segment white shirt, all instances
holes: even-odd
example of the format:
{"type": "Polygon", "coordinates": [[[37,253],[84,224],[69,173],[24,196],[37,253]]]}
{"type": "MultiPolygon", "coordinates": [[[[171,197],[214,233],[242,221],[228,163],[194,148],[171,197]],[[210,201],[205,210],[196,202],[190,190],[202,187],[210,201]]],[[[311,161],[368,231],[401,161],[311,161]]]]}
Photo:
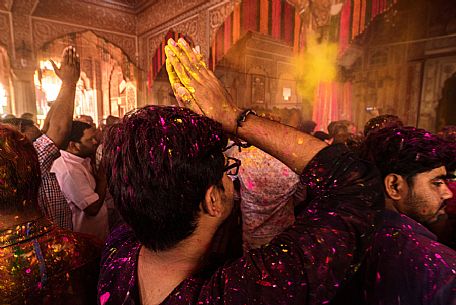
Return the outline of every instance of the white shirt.
{"type": "Polygon", "coordinates": [[[60,187],[72,211],[73,231],[94,235],[103,241],[107,238],[108,228],[108,215],[106,207],[104,203],[97,215],[93,216],[86,214],[83,210],[100,198],[96,192],[95,194],[96,181],[93,175],[90,158],[82,158],[62,150],[60,150],[61,157],[54,161],[51,172],[55,173],[57,179],[60,187]]]}

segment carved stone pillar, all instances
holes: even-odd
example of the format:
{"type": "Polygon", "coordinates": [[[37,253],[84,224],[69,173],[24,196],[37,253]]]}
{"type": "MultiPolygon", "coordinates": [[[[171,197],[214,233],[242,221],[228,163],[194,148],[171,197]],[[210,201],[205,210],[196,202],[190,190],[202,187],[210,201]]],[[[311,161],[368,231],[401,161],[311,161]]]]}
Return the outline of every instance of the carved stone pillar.
{"type": "Polygon", "coordinates": [[[23,1],[14,1],[12,7],[12,19],[14,38],[13,38],[16,57],[12,60],[13,74],[14,101],[13,112],[19,115],[25,112],[36,113],[36,105],[34,81],[34,56],[32,48],[32,41],[30,15],[38,0],[25,0],[23,1]]]}
{"type": "Polygon", "coordinates": [[[33,113],[36,114],[36,100],[35,96],[34,75],[34,70],[30,69],[13,69],[13,83],[15,104],[13,107],[12,111],[18,115],[20,115],[25,112],[33,113]]]}

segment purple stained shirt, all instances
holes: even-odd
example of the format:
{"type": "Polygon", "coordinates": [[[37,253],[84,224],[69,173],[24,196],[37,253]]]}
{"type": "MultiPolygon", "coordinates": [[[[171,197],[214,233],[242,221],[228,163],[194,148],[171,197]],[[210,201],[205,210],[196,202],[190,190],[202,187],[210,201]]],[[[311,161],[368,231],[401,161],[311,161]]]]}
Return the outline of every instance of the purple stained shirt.
{"type": "Polygon", "coordinates": [[[387,305],[414,304],[452,305],[456,304],[456,252],[449,248],[437,242],[436,236],[423,226],[417,222],[403,214],[386,210],[384,214],[384,223],[375,235],[373,244],[367,253],[365,261],[356,275],[350,282],[345,289],[341,290],[331,305],[345,304],[348,298],[352,304],[387,305]]]}
{"type": "MultiPolygon", "coordinates": [[[[306,168],[301,176],[302,183],[308,186],[307,193],[306,208],[296,218],[295,224],[284,231],[263,247],[249,251],[244,257],[224,265],[213,272],[208,271],[188,278],[179,284],[161,304],[328,304],[339,288],[358,268],[366,251],[369,246],[384,203],[382,182],[379,175],[373,166],[358,159],[344,145],[336,145],[324,149],[316,155],[306,168]]],[[[122,226],[113,232],[108,240],[104,251],[98,289],[99,304],[140,304],[137,277],[138,256],[141,245],[127,226],[122,226]]]]}

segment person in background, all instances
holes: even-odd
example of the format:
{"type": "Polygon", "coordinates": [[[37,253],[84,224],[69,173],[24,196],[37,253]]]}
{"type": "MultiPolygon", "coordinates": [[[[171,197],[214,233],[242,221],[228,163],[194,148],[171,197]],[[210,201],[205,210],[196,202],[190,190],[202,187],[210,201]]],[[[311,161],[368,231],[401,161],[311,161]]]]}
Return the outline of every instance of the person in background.
{"type": "Polygon", "coordinates": [[[330,123],[327,128],[328,129],[328,133],[331,139],[331,144],[341,144],[339,143],[346,144],[348,140],[349,142],[350,137],[356,134],[356,128],[353,122],[346,120],[338,120],[340,121],[336,121],[330,122],[330,123]]]}
{"type": "Polygon", "coordinates": [[[94,127],[96,127],[96,126],[93,119],[90,115],[86,115],[82,114],[80,115],[75,119],[78,121],[86,123],[94,127]]]}
{"type": "Polygon", "coordinates": [[[366,137],[370,134],[368,133],[375,131],[379,129],[391,127],[403,127],[403,123],[402,122],[398,116],[389,114],[384,114],[386,115],[380,115],[375,117],[371,119],[367,122],[366,123],[364,127],[364,136],[366,137]]]}
{"type": "Polygon", "coordinates": [[[331,139],[329,135],[329,134],[326,133],[322,131],[318,131],[314,132],[313,136],[320,140],[326,142],[324,143],[331,144],[329,143],[331,139]]]}
{"type": "Polygon", "coordinates": [[[437,237],[427,228],[439,220],[439,217],[445,214],[446,201],[453,196],[446,183],[448,172],[454,170],[456,155],[456,150],[434,135],[424,130],[411,127],[402,128],[383,128],[369,134],[360,151],[362,157],[373,162],[381,172],[384,187],[386,208],[382,226],[374,236],[374,243],[368,251],[355,279],[342,290],[339,296],[333,304],[345,304],[348,299],[354,304],[367,304],[374,305],[387,304],[391,305],[408,304],[456,304],[456,252],[437,242],[437,237]]]}
{"type": "Polygon", "coordinates": [[[42,133],[34,123],[34,122],[28,119],[20,118],[13,118],[11,119],[2,120],[4,124],[10,124],[14,126],[22,133],[32,142],[33,142],[42,135],[42,133]]]}
{"type": "Polygon", "coordinates": [[[95,157],[95,153],[98,145],[96,138],[96,131],[95,127],[80,121],[73,121],[71,132],[68,138],[68,143],[65,150],[61,150],[61,157],[56,160],[51,168],[51,172],[55,174],[61,189],[72,211],[73,231],[80,232],[93,235],[104,241],[107,235],[108,229],[108,217],[107,208],[104,202],[107,189],[106,177],[103,164],[97,171],[92,161],[95,157]]]}
{"type": "Polygon", "coordinates": [[[299,130],[300,130],[306,133],[311,134],[313,135],[315,128],[317,124],[313,121],[309,120],[304,120],[306,121],[302,121],[300,125],[298,126],[299,130]]]}
{"type": "Polygon", "coordinates": [[[38,208],[38,190],[41,183],[40,166],[37,154],[31,142],[12,126],[0,123],[0,257],[0,304],[62,304],[81,305],[96,304],[95,289],[98,276],[98,266],[101,245],[89,237],[74,233],[68,230],[62,229],[51,223],[38,208]]]}
{"type": "MultiPolygon", "coordinates": [[[[453,171],[447,182],[449,188],[453,194],[453,198],[447,200],[445,210],[447,215],[442,215],[437,223],[433,224],[430,229],[439,237],[439,241],[452,248],[456,250],[456,172],[453,171]]],[[[445,141],[453,147],[454,151],[456,151],[456,126],[452,125],[449,125],[442,128],[437,134],[437,136],[445,141]]]]}
{"type": "Polygon", "coordinates": [[[20,117],[20,118],[32,121],[35,125],[36,123],[36,118],[35,114],[27,112],[25,113],[23,113],[20,117]]]}
{"type": "Polygon", "coordinates": [[[38,197],[38,204],[45,215],[54,223],[61,228],[72,229],[72,212],[61,190],[55,175],[50,170],[55,160],[60,157],[59,148],[65,147],[70,133],[74,109],[74,103],[76,88],[76,84],[80,75],[80,65],[79,56],[73,47],[67,47],[63,52],[62,61],[59,67],[51,60],[55,73],[62,81],[62,85],[56,101],[52,105],[45,119],[42,130],[43,134],[33,142],[34,147],[37,152],[41,171],[41,177],[42,181],[38,197]]]}
{"type": "MultiPolygon", "coordinates": [[[[115,228],[120,225],[124,223],[119,213],[115,207],[113,201],[112,197],[108,189],[105,198],[105,204],[107,208],[108,214],[108,219],[109,233],[115,228]]],[[[114,125],[120,123],[120,118],[115,116],[109,115],[106,119],[103,125],[100,124],[97,130],[97,139],[103,139],[106,134],[108,129],[114,125]]],[[[103,153],[103,140],[101,140],[96,151],[96,157],[95,155],[96,165],[96,169],[99,171],[103,153]]]]}
{"type": "Polygon", "coordinates": [[[292,198],[299,180],[299,176],[295,174],[292,170],[275,158],[255,147],[251,146],[240,150],[235,148],[227,152],[227,156],[233,157],[240,160],[242,164],[239,170],[238,176],[240,183],[240,191],[241,199],[240,203],[242,215],[243,247],[245,252],[251,249],[258,248],[267,243],[286,228],[290,226],[294,223],[294,207],[292,198]]]}

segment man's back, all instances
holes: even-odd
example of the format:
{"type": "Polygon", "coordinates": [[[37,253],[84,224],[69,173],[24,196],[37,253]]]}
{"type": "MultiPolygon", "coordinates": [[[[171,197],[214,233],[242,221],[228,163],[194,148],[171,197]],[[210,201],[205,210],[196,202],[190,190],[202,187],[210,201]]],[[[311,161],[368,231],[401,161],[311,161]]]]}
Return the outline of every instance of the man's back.
{"type": "Polygon", "coordinates": [[[46,218],[42,217],[34,221],[5,230],[0,234],[0,299],[2,304],[96,304],[96,285],[99,267],[100,245],[84,235],[75,233],[55,227],[46,218]]]}

